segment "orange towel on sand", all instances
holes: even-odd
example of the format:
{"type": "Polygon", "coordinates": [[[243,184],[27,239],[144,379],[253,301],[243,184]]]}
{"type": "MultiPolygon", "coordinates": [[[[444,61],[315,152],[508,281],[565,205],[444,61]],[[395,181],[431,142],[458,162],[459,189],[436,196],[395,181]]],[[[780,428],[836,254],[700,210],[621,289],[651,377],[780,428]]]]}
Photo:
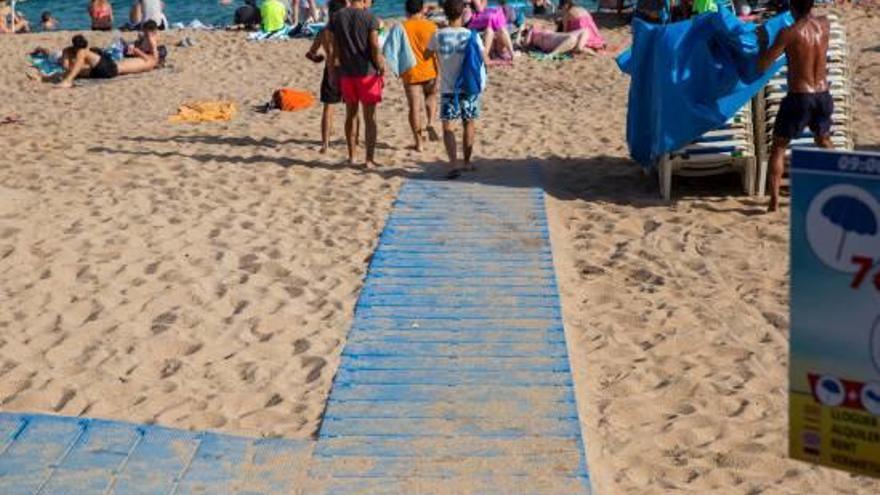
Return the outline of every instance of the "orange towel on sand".
{"type": "Polygon", "coordinates": [[[170,117],[168,121],[176,123],[194,123],[207,122],[228,121],[232,119],[236,112],[236,107],[235,103],[226,101],[207,101],[203,102],[185,103],[178,108],[177,114],[170,117]]]}

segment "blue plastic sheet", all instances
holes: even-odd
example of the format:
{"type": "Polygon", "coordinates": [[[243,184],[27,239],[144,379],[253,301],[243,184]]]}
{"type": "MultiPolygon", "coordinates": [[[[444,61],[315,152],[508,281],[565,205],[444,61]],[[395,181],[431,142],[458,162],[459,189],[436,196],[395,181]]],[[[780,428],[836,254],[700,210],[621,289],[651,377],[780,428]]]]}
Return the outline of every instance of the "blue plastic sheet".
{"type": "MultiPolygon", "coordinates": [[[[617,58],[620,69],[631,76],[627,121],[627,140],[632,158],[644,166],[652,167],[662,155],[685,146],[706,132],[719,128],[752,98],[785,63],[783,57],[762,75],[757,70],[759,47],[755,24],[742,22],[725,8],[716,13],[705,14],[686,21],[658,26],[634,18],[632,47],[617,58]]],[[[793,24],[792,17],[787,13],[768,20],[765,24],[771,44],[781,29],[793,24]]]]}

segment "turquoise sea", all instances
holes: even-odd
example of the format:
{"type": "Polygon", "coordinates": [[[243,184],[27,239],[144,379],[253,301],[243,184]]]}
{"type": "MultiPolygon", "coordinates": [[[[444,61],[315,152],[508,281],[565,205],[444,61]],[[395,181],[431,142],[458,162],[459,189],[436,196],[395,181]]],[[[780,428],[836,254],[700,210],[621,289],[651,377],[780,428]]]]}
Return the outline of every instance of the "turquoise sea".
{"type": "MultiPolygon", "coordinates": [[[[187,24],[196,18],[205,24],[222,25],[231,24],[235,9],[243,4],[243,0],[235,0],[229,5],[221,5],[219,0],[164,0],[166,5],[166,14],[170,23],[181,22],[187,24]]],[[[87,12],[88,0],[25,0],[19,1],[17,9],[23,11],[32,24],[36,24],[42,12],[49,10],[61,23],[61,29],[70,30],[79,30],[88,29],[90,24],[87,12]]],[[[375,0],[373,9],[379,16],[402,16],[404,0],[375,0]]],[[[117,25],[123,25],[127,20],[132,0],[111,0],[117,25]]],[[[325,2],[319,0],[319,5],[325,2]]]]}
{"type": "MultiPolygon", "coordinates": [[[[188,24],[196,18],[203,23],[218,26],[231,24],[235,10],[244,3],[243,0],[233,0],[230,5],[222,5],[219,0],[164,0],[166,7],[166,16],[171,24],[180,23],[188,24]]],[[[89,0],[19,0],[17,9],[23,12],[35,27],[38,23],[42,12],[49,11],[61,22],[61,30],[89,30],[90,23],[87,11],[89,0]]],[[[373,0],[372,10],[382,17],[403,17],[405,0],[373,0]]],[[[133,0],[110,0],[113,6],[117,27],[126,23],[133,0]]],[[[597,0],[579,0],[579,4],[589,8],[594,8],[597,0]]],[[[510,0],[510,3],[527,3],[527,0],[510,0]]],[[[325,4],[327,0],[318,0],[319,5],[325,4]]],[[[489,2],[495,4],[495,0],[489,2]]]]}

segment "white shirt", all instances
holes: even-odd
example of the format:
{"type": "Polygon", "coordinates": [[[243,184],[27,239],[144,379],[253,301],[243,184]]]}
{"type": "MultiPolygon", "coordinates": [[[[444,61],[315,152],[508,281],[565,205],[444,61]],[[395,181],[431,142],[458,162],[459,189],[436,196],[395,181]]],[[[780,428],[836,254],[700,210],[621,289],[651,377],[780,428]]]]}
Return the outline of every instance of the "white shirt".
{"type": "MultiPolygon", "coordinates": [[[[455,84],[460,75],[467,45],[472,34],[471,30],[461,27],[447,27],[437,31],[429,42],[428,49],[437,54],[441,73],[440,92],[444,95],[450,95],[455,93],[455,84]]],[[[481,51],[484,50],[482,40],[478,33],[474,33],[481,51]]]]}

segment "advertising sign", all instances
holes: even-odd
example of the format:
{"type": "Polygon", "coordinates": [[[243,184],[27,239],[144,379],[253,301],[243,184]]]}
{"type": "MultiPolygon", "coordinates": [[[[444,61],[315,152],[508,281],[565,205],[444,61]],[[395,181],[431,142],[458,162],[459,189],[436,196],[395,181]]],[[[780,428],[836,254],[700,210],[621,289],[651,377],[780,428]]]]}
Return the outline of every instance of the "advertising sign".
{"type": "Polygon", "coordinates": [[[880,154],[794,149],[792,155],[790,409],[790,454],[793,458],[880,478],[880,154]]]}

